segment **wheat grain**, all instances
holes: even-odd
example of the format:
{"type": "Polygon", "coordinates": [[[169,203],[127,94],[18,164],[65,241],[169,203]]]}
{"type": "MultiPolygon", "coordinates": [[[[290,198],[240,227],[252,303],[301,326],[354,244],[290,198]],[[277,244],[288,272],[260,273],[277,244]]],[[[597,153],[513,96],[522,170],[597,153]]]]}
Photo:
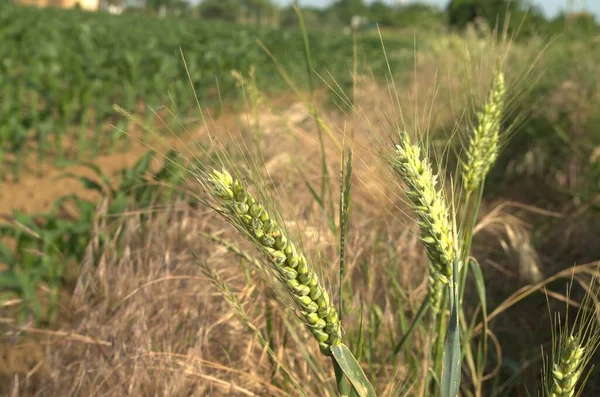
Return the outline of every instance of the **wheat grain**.
{"type": "MultiPolygon", "coordinates": [[[[599,263],[586,289],[585,295],[578,310],[574,322],[569,322],[569,304],[566,308],[566,315],[563,326],[559,328],[558,336],[554,331],[552,344],[553,358],[550,366],[544,368],[544,376],[547,380],[544,390],[544,395],[551,397],[572,397],[580,395],[590,374],[592,373],[592,369],[586,370],[593,356],[600,346],[600,307],[597,300],[600,295],[600,289],[597,283],[598,271],[600,267],[599,263]]],[[[572,283],[567,293],[567,298],[570,298],[572,283]]],[[[557,314],[556,323],[561,324],[561,318],[557,314]]]]}
{"type": "Polygon", "coordinates": [[[258,203],[245,187],[239,179],[235,178],[226,170],[219,172],[215,170],[208,177],[208,181],[212,186],[211,193],[216,199],[219,205],[218,211],[231,223],[246,234],[254,245],[265,255],[278,278],[283,282],[299,309],[303,320],[319,343],[322,352],[326,355],[330,354],[329,346],[341,344],[341,326],[336,309],[331,303],[327,291],[322,286],[306,258],[286,235],[262,204],[258,203]]]}
{"type": "Polygon", "coordinates": [[[399,173],[401,178],[406,185],[405,193],[416,216],[421,233],[421,239],[431,263],[429,280],[430,296],[434,309],[437,308],[441,295],[441,288],[449,283],[452,276],[452,265],[454,258],[453,240],[450,219],[450,214],[444,196],[441,191],[437,189],[437,176],[432,171],[430,163],[421,157],[421,150],[418,144],[412,144],[407,133],[403,131],[400,135],[399,143],[396,147],[395,168],[399,173]]]}
{"type": "Polygon", "coordinates": [[[504,105],[505,85],[503,73],[501,71],[497,73],[491,90],[488,99],[483,108],[477,115],[477,124],[472,133],[466,155],[467,159],[463,166],[462,178],[465,191],[470,192],[474,191],[483,181],[498,157],[499,148],[500,130],[502,114],[504,105]]]}
{"type": "Polygon", "coordinates": [[[573,397],[575,392],[575,386],[582,375],[585,349],[576,336],[570,335],[562,341],[557,360],[553,363],[552,376],[553,382],[550,397],[573,397]]]}

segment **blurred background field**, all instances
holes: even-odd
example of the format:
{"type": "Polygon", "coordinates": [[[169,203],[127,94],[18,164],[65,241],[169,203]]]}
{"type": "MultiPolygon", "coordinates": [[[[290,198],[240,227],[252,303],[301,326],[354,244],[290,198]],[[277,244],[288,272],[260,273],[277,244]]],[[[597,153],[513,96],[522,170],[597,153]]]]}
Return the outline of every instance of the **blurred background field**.
{"type": "MultiPolygon", "coordinates": [[[[534,2],[454,0],[442,8],[419,3],[398,4],[342,0],[321,7],[301,6],[313,69],[307,72],[304,35],[292,7],[265,0],[205,0],[194,5],[181,0],[111,1],[37,7],[32,0],[0,3],[0,353],[0,395],[287,395],[285,384],[242,325],[226,323],[228,309],[216,292],[206,293],[207,282],[191,262],[193,253],[213,256],[258,324],[278,329],[272,333],[281,352],[287,351],[289,313],[268,303],[265,283],[253,285],[251,270],[239,277],[237,260],[201,233],[229,232],[180,190],[186,174],[164,158],[178,158],[171,148],[187,149],[211,133],[225,141],[234,137],[263,146],[266,168],[280,184],[293,189],[297,220],[315,229],[325,253],[335,250],[305,179],[318,184],[321,150],[311,109],[313,104],[336,133],[351,130],[360,137],[366,128],[343,100],[344,94],[370,118],[387,109],[391,74],[406,110],[406,126],[426,130],[442,146],[456,129],[465,128],[473,97],[484,95],[494,61],[484,56],[503,49],[500,30],[510,39],[514,95],[509,122],[519,119],[518,129],[504,149],[487,182],[482,211],[482,229],[473,246],[483,261],[492,311],[518,289],[579,264],[589,264],[600,259],[600,23],[598,13],[569,10],[549,17],[534,2]],[[299,175],[295,163],[307,168],[299,175]],[[137,123],[113,105],[130,113],[137,123]],[[263,318],[274,315],[274,325],[263,318]]],[[[387,223],[390,203],[381,203],[381,210],[370,205],[374,187],[357,186],[354,220],[348,243],[352,271],[348,283],[366,303],[363,355],[366,371],[388,384],[392,365],[377,353],[382,346],[393,345],[399,329],[397,312],[404,303],[412,314],[420,291],[403,263],[424,271],[413,235],[387,223]],[[392,290],[401,302],[388,302],[380,292],[392,290]]],[[[503,348],[484,395],[525,396],[539,387],[540,349],[551,341],[546,297],[539,290],[532,301],[517,303],[497,317],[494,331],[503,348]]],[[[289,360],[317,396],[331,379],[319,379],[292,356],[289,360]]],[[[598,396],[600,380],[594,371],[583,396],[598,396]]],[[[564,293],[565,279],[546,285],[554,296],[564,293]]],[[[327,165],[333,179],[339,174],[339,161],[332,154],[327,165]]]]}

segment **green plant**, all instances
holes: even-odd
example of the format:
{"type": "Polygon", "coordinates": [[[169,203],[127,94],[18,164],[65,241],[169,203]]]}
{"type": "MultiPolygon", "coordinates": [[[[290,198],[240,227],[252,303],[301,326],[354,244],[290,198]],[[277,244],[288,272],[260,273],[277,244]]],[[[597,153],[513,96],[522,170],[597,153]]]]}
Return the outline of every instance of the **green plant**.
{"type": "Polygon", "coordinates": [[[220,206],[215,208],[230,222],[243,233],[247,235],[251,240],[268,259],[281,282],[283,282],[298,306],[307,325],[319,343],[324,354],[330,354],[330,347],[338,345],[342,342],[341,331],[337,310],[331,303],[327,292],[320,283],[311,265],[303,254],[299,252],[294,244],[278,225],[275,219],[246,189],[239,179],[232,177],[227,170],[220,172],[214,170],[212,175],[205,180],[212,185],[212,192],[220,206]]]}
{"type": "MultiPolygon", "coordinates": [[[[49,212],[31,215],[15,211],[7,223],[0,224],[0,235],[7,243],[0,243],[0,262],[8,267],[0,272],[1,301],[15,295],[23,300],[21,316],[23,322],[31,313],[36,321],[53,320],[60,287],[71,284],[71,280],[65,278],[65,270],[78,266],[83,260],[95,227],[98,222],[105,221],[108,225],[108,232],[114,232],[119,217],[129,208],[147,209],[157,202],[171,200],[182,196],[178,190],[183,180],[183,173],[178,166],[175,152],[168,153],[162,167],[154,173],[149,173],[153,152],[149,150],[131,169],[122,169],[118,185],[114,187],[111,177],[105,174],[93,163],[76,163],[93,171],[97,175],[96,179],[65,173],[62,178],[74,178],[80,181],[84,188],[99,193],[109,204],[99,220],[98,202],[83,199],[76,195],[63,196],[56,201],[49,212]],[[38,288],[45,284],[50,290],[49,303],[46,307],[42,306],[38,288]]],[[[101,247],[109,238],[108,234],[99,235],[99,243],[101,247]]]]}
{"type": "MultiPolygon", "coordinates": [[[[428,151],[429,143],[425,140],[414,143],[405,131],[399,132],[395,146],[387,146],[381,150],[389,153],[387,166],[399,175],[402,183],[407,187],[404,192],[421,231],[421,242],[430,262],[429,293],[410,326],[405,327],[406,331],[394,352],[394,358],[407,346],[407,342],[418,328],[432,339],[431,352],[423,352],[426,358],[431,355],[424,381],[426,394],[453,397],[458,395],[461,382],[464,360],[468,366],[475,394],[481,394],[485,368],[488,364],[488,312],[484,279],[478,263],[471,255],[471,245],[481,203],[484,183],[499,150],[503,132],[499,120],[503,119],[504,97],[504,73],[499,71],[488,96],[489,100],[480,113],[460,170],[463,181],[467,180],[464,197],[457,191],[451,193],[452,202],[443,191],[444,185],[438,186],[437,176],[432,170],[433,159],[428,151]],[[462,307],[468,274],[474,278],[480,309],[470,319],[462,307]],[[425,324],[423,313],[429,307],[433,308],[432,322],[425,324]]],[[[211,165],[203,165],[208,171],[193,174],[205,188],[205,192],[216,199],[216,203],[206,198],[202,199],[252,242],[267,258],[277,277],[286,287],[299,307],[303,321],[320,343],[321,351],[333,357],[339,395],[373,396],[375,390],[360,367],[356,352],[348,349],[336,335],[334,343],[331,334],[322,330],[337,331],[343,322],[337,314],[330,319],[323,317],[336,310],[328,298],[320,303],[311,298],[329,296],[328,290],[315,279],[313,289],[303,282],[288,284],[288,280],[295,280],[303,274],[311,274],[308,266],[301,271],[295,269],[296,257],[304,258],[288,240],[282,228],[285,223],[278,214],[275,203],[269,196],[260,178],[255,178],[260,172],[249,175],[257,194],[250,194],[241,176],[211,170],[211,165]],[[314,310],[324,307],[323,316],[316,314],[312,320],[307,318],[307,306],[314,302],[314,310]],[[307,294],[306,303],[297,301],[300,294],[307,294]],[[290,247],[287,253],[279,253],[281,247],[290,247]],[[256,197],[261,197],[261,202],[266,204],[258,205],[256,197]]],[[[347,221],[349,191],[348,173],[342,173],[339,209],[340,225],[344,226],[340,232],[339,249],[342,279],[344,258],[344,238],[347,221]]],[[[311,189],[316,202],[320,196],[311,189]]],[[[218,159],[230,158],[225,152],[218,159]]],[[[328,208],[318,204],[326,213],[328,208]]],[[[341,302],[343,295],[342,290],[338,298],[341,302]]],[[[227,162],[227,167],[232,169],[233,165],[227,162]]],[[[395,133],[401,129],[394,127],[395,133]]]]}
{"type": "MultiPolygon", "coordinates": [[[[292,389],[303,395],[336,394],[343,396],[374,396],[376,390],[391,394],[454,397],[458,395],[495,396],[505,393],[501,371],[512,370],[506,383],[517,383],[521,371],[504,362],[497,335],[490,323],[498,314],[565,275],[564,271],[532,286],[523,287],[499,303],[492,299],[481,267],[471,251],[473,236],[485,221],[478,224],[485,182],[512,124],[505,121],[510,95],[504,95],[503,74],[499,73],[473,129],[469,129],[469,143],[460,142],[457,174],[445,172],[445,156],[436,157],[437,136],[420,135],[422,129],[397,125],[394,121],[373,132],[387,134],[392,138],[374,151],[392,177],[384,178],[363,158],[358,163],[367,162],[368,173],[355,175],[352,151],[346,151],[346,144],[361,151],[361,135],[344,132],[341,143],[327,121],[325,112],[318,112],[312,73],[316,70],[308,35],[300,19],[309,95],[305,96],[283,63],[274,62],[275,68],[299,96],[315,120],[316,128],[300,132],[315,141],[315,147],[292,146],[317,163],[314,175],[305,172],[292,184],[269,165],[259,170],[266,159],[260,145],[266,143],[277,156],[284,152],[287,136],[263,134],[260,116],[268,97],[258,90],[257,75],[251,70],[247,93],[254,116],[251,132],[222,146],[220,131],[207,135],[211,145],[200,148],[202,160],[180,166],[180,153],[166,153],[167,163],[158,177],[172,187],[182,184],[191,189],[190,205],[207,204],[211,210],[199,224],[208,225],[214,211],[237,229],[261,255],[264,263],[220,236],[221,228],[196,233],[211,240],[200,248],[207,258],[195,257],[206,278],[212,282],[243,327],[233,327],[234,345],[239,346],[244,328],[253,339],[245,350],[253,366],[252,348],[256,340],[271,359],[271,377],[258,386],[271,382],[275,393],[287,394],[292,389]],[[356,199],[354,182],[366,179],[384,179],[380,189],[392,192],[389,209],[374,220],[361,216],[350,217],[356,199]],[[292,224],[294,214],[302,219],[316,209],[323,230],[329,231],[333,237],[312,245],[303,241],[303,226],[292,224]],[[419,280],[429,284],[429,296],[404,287],[402,278],[418,276],[417,262],[423,260],[429,276],[419,280]],[[413,240],[411,224],[396,225],[395,218],[404,208],[395,199],[397,184],[402,184],[400,196],[420,230],[413,240]],[[212,250],[211,242],[223,246],[232,255],[225,257],[223,273],[209,262],[219,255],[212,250]],[[339,191],[331,172],[331,152],[341,152],[339,191]],[[305,185],[310,192],[305,208],[298,193],[305,185]],[[276,292],[284,292],[289,307],[280,304],[276,292]],[[243,270],[226,268],[232,261],[240,260],[243,270]],[[318,343],[306,343],[300,329],[310,338],[318,343]],[[228,286],[230,282],[242,287],[240,293],[228,286]],[[220,276],[232,269],[231,278],[220,276]],[[235,147],[245,152],[236,157],[235,147]],[[431,308],[432,317],[423,316],[431,308]],[[325,369],[331,359],[331,372],[325,369]],[[295,376],[309,380],[297,382],[295,376]]],[[[587,356],[596,350],[584,323],[559,338],[547,389],[557,395],[577,393],[586,380],[581,370],[588,365],[587,356]]],[[[87,186],[110,197],[109,211],[114,217],[134,205],[151,206],[163,192],[162,187],[148,186],[149,154],[130,170],[123,171],[118,188],[98,169],[88,165],[100,180],[76,177],[87,186]]],[[[173,110],[165,107],[175,120],[163,122],[168,129],[185,126],[177,117],[183,113],[178,99],[173,110]]],[[[357,93],[357,81],[354,77],[348,108],[359,113],[360,97],[357,93]]],[[[376,210],[378,202],[359,203],[358,209],[376,210]]],[[[129,121],[147,127],[141,119],[121,111],[129,121]]],[[[193,86],[196,76],[193,58],[188,77],[193,86]]],[[[355,46],[352,67],[355,76],[358,68],[355,46]]],[[[177,280],[179,276],[162,278],[160,282],[177,280]]],[[[156,354],[156,344],[150,343],[149,351],[156,354]]],[[[232,76],[242,82],[243,71],[232,76]]],[[[193,295],[191,306],[197,305],[198,295],[193,295]]],[[[141,271],[146,288],[147,269],[141,271]]],[[[186,258],[195,247],[185,247],[186,258]]],[[[185,149],[192,157],[195,152],[187,145],[185,149]]],[[[160,256],[163,246],[154,247],[160,256]]],[[[112,233],[112,222],[106,232],[112,233]]]]}
{"type": "MultiPolygon", "coordinates": [[[[257,82],[268,81],[271,93],[281,92],[286,86],[268,55],[255,44],[257,38],[281,55],[279,60],[293,75],[304,76],[305,65],[296,61],[305,51],[303,36],[311,38],[311,69],[339,74],[346,70],[348,57],[352,55],[352,39],[338,31],[324,30],[326,34],[298,29],[284,30],[223,22],[202,21],[186,16],[167,16],[163,18],[140,15],[110,15],[103,13],[84,13],[61,9],[25,7],[3,2],[0,6],[0,35],[3,45],[0,49],[0,137],[0,165],[11,165],[1,176],[19,175],[37,151],[38,160],[80,159],[100,152],[127,149],[128,137],[110,126],[129,132],[128,120],[117,119],[111,107],[116,103],[150,122],[165,115],[160,111],[176,97],[178,112],[183,118],[195,109],[196,99],[188,92],[188,82],[192,85],[199,100],[208,106],[219,106],[222,101],[237,97],[236,80],[230,75],[233,69],[247,74],[252,64],[257,70],[257,82]],[[189,75],[181,64],[179,47],[186,55],[189,75]],[[79,143],[75,149],[67,152],[65,143],[71,139],[79,143]],[[214,93],[215,80],[218,85],[218,94],[214,93]]],[[[375,58],[379,44],[375,37],[359,37],[360,55],[366,59],[375,58]]],[[[266,2],[250,3],[251,8],[265,9],[266,2]]],[[[400,46],[410,46],[410,40],[402,38],[396,40],[400,46]]],[[[374,71],[382,77],[384,64],[377,64],[374,71]]],[[[212,6],[203,2],[201,7],[212,6]]]]}
{"type": "Polygon", "coordinates": [[[482,184],[490,169],[496,161],[500,147],[500,132],[504,102],[505,89],[504,84],[504,76],[502,72],[498,72],[493,87],[490,92],[488,100],[481,111],[477,114],[477,125],[473,130],[466,156],[467,158],[463,166],[462,178],[464,190],[467,194],[471,194],[478,187],[482,184]]]}
{"type": "MultiPolygon", "coordinates": [[[[544,395],[551,397],[572,397],[581,394],[581,378],[585,379],[591,374],[592,368],[586,375],[585,370],[600,345],[600,322],[598,318],[600,311],[595,295],[599,292],[597,284],[597,273],[592,276],[592,280],[573,323],[569,325],[568,307],[562,324],[561,317],[557,312],[554,327],[552,349],[552,361],[548,362],[543,374],[544,382],[544,395]]],[[[571,296],[569,291],[566,296],[571,296]]]]}
{"type": "Polygon", "coordinates": [[[437,176],[432,172],[430,162],[422,158],[420,145],[411,143],[408,133],[404,131],[399,133],[399,142],[396,147],[396,157],[393,165],[398,171],[402,180],[409,187],[404,191],[411,203],[421,231],[421,238],[430,261],[431,265],[429,284],[431,305],[436,313],[440,310],[441,298],[444,286],[448,285],[452,277],[452,266],[455,256],[449,207],[445,198],[437,186],[437,176]]]}

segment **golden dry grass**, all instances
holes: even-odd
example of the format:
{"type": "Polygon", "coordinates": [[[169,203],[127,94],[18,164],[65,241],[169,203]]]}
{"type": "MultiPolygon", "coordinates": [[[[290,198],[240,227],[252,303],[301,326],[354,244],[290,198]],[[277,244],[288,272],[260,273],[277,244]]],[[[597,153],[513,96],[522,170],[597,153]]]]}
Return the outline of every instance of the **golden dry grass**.
{"type": "MultiPolygon", "coordinates": [[[[269,337],[277,359],[310,396],[335,396],[334,377],[314,343],[300,344],[311,339],[309,332],[295,325],[296,319],[280,290],[273,291],[262,270],[203,235],[209,232],[234,243],[253,257],[253,248],[236,238],[233,230],[205,208],[179,202],[155,211],[148,220],[133,211],[119,219],[120,244],[110,244],[100,252],[94,238],[76,285],[62,301],[58,323],[42,330],[31,324],[19,327],[11,318],[10,307],[3,308],[0,360],[0,393],[18,396],[49,395],[135,395],[182,395],[290,396],[290,383],[252,332],[247,329],[195,263],[194,254],[206,260],[228,285],[241,304],[249,321],[266,333],[268,320],[273,322],[269,337]]],[[[446,138],[455,132],[453,120],[460,119],[468,103],[460,77],[436,68],[430,54],[417,54],[416,65],[421,69],[401,91],[399,101],[406,114],[397,114],[398,104],[388,95],[391,88],[375,84],[366,76],[359,81],[357,117],[328,110],[323,116],[339,138],[354,130],[355,165],[352,216],[347,242],[347,270],[345,282],[353,292],[346,299],[349,315],[344,315],[344,332],[346,340],[355,341],[360,333],[361,312],[365,337],[365,371],[382,395],[391,395],[402,379],[411,379],[407,364],[396,367],[386,358],[401,334],[400,313],[411,319],[427,292],[427,259],[418,239],[418,229],[410,220],[409,211],[373,149],[373,131],[382,128],[382,115],[404,119],[405,128],[421,133],[432,132],[434,150],[445,149],[446,138]],[[452,97],[451,105],[433,110],[432,98],[443,101],[452,97]]],[[[558,264],[534,249],[530,222],[557,215],[500,198],[484,202],[473,248],[484,269],[492,314],[490,329],[514,372],[492,366],[490,374],[499,375],[501,395],[525,396],[522,384],[537,385],[540,345],[550,343],[551,335],[543,288],[547,286],[552,297],[561,300],[562,283],[555,292],[540,276],[552,276],[558,264]]],[[[315,125],[301,102],[281,109],[262,107],[259,116],[264,165],[272,181],[265,189],[285,205],[285,217],[300,235],[307,250],[319,266],[331,292],[337,284],[336,240],[295,166],[299,164],[310,183],[318,184],[320,151],[315,125]]],[[[253,134],[254,113],[240,115],[242,128],[221,129],[209,128],[221,144],[235,146],[253,134]]],[[[419,361],[430,340],[418,335],[411,341],[414,353],[401,361],[419,361]]],[[[339,153],[334,144],[326,144],[330,170],[339,170],[339,153]]],[[[465,296],[466,311],[472,313],[478,310],[472,289],[465,296]]],[[[481,81],[492,78],[493,68],[479,67],[481,81]]],[[[591,265],[577,268],[584,282],[592,269],[591,265]]],[[[409,395],[419,395],[410,382],[404,385],[409,395]]],[[[192,135],[204,140],[206,130],[193,130],[192,135]]],[[[100,223],[97,233],[107,229],[100,223]]],[[[568,270],[560,275],[568,280],[568,270]]]]}

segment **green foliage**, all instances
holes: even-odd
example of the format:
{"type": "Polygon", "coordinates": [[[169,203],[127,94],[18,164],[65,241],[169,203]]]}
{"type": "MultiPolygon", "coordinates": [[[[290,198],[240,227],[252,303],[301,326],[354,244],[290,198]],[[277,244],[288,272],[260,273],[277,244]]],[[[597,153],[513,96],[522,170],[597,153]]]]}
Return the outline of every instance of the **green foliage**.
{"type": "Polygon", "coordinates": [[[238,1],[234,0],[204,0],[198,7],[198,9],[202,18],[223,20],[231,22],[235,22],[239,17],[241,10],[238,1]]]}
{"type": "Polygon", "coordinates": [[[238,0],[241,6],[246,9],[250,12],[260,12],[269,10],[275,7],[270,0],[238,0]]]}
{"type": "Polygon", "coordinates": [[[392,6],[383,1],[379,0],[370,4],[368,15],[370,20],[376,22],[381,26],[400,27],[400,28],[413,27],[429,28],[442,26],[445,22],[443,14],[437,7],[420,3],[413,3],[401,6],[392,6]]]}
{"type": "Polygon", "coordinates": [[[146,0],[146,7],[156,10],[163,8],[172,10],[175,9],[183,10],[189,8],[189,3],[185,1],[181,0],[146,0]]]}
{"type": "Polygon", "coordinates": [[[548,63],[541,78],[534,88],[517,102],[511,117],[519,117],[526,115],[521,124],[520,132],[511,138],[506,149],[493,173],[493,182],[487,188],[492,192],[503,189],[512,179],[504,170],[512,163],[526,164],[525,158],[535,153],[538,164],[533,170],[514,170],[513,177],[520,178],[526,173],[540,183],[546,178],[550,188],[579,202],[593,201],[594,196],[600,193],[597,149],[600,145],[600,135],[598,131],[600,107],[598,79],[596,73],[600,58],[593,39],[563,37],[556,40],[553,46],[548,49],[544,57],[548,63]],[[553,175],[561,174],[568,175],[574,167],[580,170],[580,177],[569,186],[560,186],[551,180],[553,175]]]}
{"type": "Polygon", "coordinates": [[[102,220],[108,223],[108,230],[102,230],[98,236],[100,250],[114,232],[115,219],[129,208],[148,208],[157,201],[173,199],[183,178],[183,172],[177,165],[177,157],[175,152],[167,153],[167,159],[161,168],[153,174],[150,171],[152,152],[148,152],[130,169],[121,170],[119,186],[113,187],[109,176],[103,173],[96,165],[89,163],[79,163],[94,172],[96,179],[83,177],[68,173],[61,177],[78,179],[85,189],[96,191],[108,200],[108,207],[99,220],[97,204],[74,195],[63,196],[55,202],[51,210],[45,213],[30,215],[15,210],[9,223],[0,224],[0,235],[6,243],[0,242],[0,264],[6,265],[6,269],[0,271],[1,300],[17,296],[23,300],[21,319],[25,320],[31,314],[37,320],[51,319],[54,313],[57,295],[60,287],[69,281],[65,277],[64,271],[68,267],[79,266],[83,261],[96,225],[102,220]],[[37,289],[43,285],[50,289],[50,297],[46,311],[42,306],[37,289]]]}
{"type": "MultiPolygon", "coordinates": [[[[207,106],[216,105],[220,99],[237,98],[238,92],[231,70],[247,72],[252,64],[257,69],[257,81],[268,80],[270,92],[281,90],[284,82],[269,56],[256,42],[257,37],[277,56],[279,61],[291,75],[306,76],[303,64],[298,62],[304,51],[302,34],[298,29],[283,30],[217,22],[201,22],[188,16],[158,18],[133,14],[116,16],[99,13],[87,13],[64,10],[30,8],[1,3],[0,10],[0,85],[0,162],[13,165],[13,173],[17,175],[22,165],[36,150],[41,160],[51,157],[72,158],[74,153],[66,153],[61,142],[77,141],[80,147],[76,151],[79,158],[105,150],[117,150],[123,142],[123,134],[115,133],[109,123],[127,131],[128,123],[115,117],[112,107],[115,103],[134,113],[141,103],[158,109],[165,105],[171,107],[170,99],[175,97],[178,114],[182,117],[196,110],[196,102],[191,92],[190,83],[198,95],[199,101],[207,106]],[[190,78],[181,60],[180,46],[186,58],[190,78]],[[218,80],[219,95],[214,92],[218,80]]],[[[311,49],[314,69],[322,75],[345,75],[352,62],[352,38],[335,31],[309,31],[308,35],[313,45],[311,49]]],[[[358,40],[360,59],[379,59],[381,45],[377,37],[365,37],[358,40]]],[[[375,74],[381,76],[385,70],[384,61],[372,63],[375,74]]],[[[261,9],[269,6],[269,2],[247,3],[246,7],[261,9]]],[[[138,110],[152,119],[152,113],[144,107],[138,110]]]]}
{"type": "Polygon", "coordinates": [[[353,16],[365,16],[368,10],[367,6],[363,0],[337,0],[330,8],[331,11],[336,14],[340,21],[345,25],[349,24],[353,16]]]}
{"type": "Polygon", "coordinates": [[[379,24],[383,26],[391,26],[395,25],[395,20],[397,16],[395,10],[383,1],[377,0],[370,4],[369,7],[368,14],[370,19],[378,21],[379,24]]]}
{"type": "Polygon", "coordinates": [[[561,13],[550,22],[552,32],[564,32],[566,36],[573,38],[579,38],[592,37],[600,32],[600,25],[596,20],[593,15],[586,13],[580,13],[568,15],[569,14],[561,13]]]}
{"type": "MultiPolygon", "coordinates": [[[[302,13],[306,26],[315,27],[322,23],[324,17],[324,13],[317,9],[306,7],[302,7],[302,13]]],[[[299,22],[298,17],[292,7],[286,7],[281,10],[280,15],[279,22],[281,27],[287,28],[292,27],[299,27],[299,22]]]]}
{"type": "Polygon", "coordinates": [[[545,32],[547,28],[545,19],[540,9],[523,0],[451,0],[447,7],[448,22],[450,26],[462,29],[468,25],[476,22],[478,19],[484,21],[490,28],[496,28],[501,31],[506,27],[510,33],[518,32],[522,35],[529,35],[540,31],[545,32]]]}

